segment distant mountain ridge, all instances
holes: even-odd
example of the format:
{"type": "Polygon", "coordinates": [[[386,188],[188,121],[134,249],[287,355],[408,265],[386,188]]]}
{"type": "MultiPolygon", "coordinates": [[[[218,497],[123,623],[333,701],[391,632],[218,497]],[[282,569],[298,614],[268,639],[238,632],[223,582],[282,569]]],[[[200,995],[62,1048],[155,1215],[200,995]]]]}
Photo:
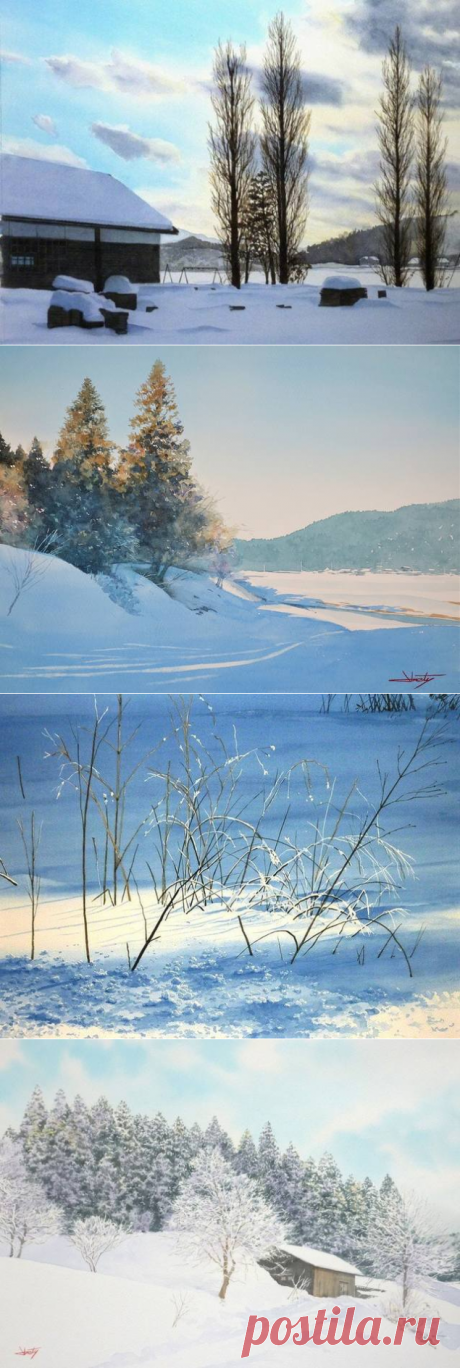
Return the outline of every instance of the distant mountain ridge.
{"type": "Polygon", "coordinates": [[[460,520],[460,498],[439,503],[413,504],[390,511],[361,511],[340,513],[312,523],[297,531],[275,538],[236,539],[234,544],[237,568],[256,570],[303,570],[319,571],[328,569],[371,570],[405,570],[421,572],[458,572],[460,563],[459,542],[460,520]]]}

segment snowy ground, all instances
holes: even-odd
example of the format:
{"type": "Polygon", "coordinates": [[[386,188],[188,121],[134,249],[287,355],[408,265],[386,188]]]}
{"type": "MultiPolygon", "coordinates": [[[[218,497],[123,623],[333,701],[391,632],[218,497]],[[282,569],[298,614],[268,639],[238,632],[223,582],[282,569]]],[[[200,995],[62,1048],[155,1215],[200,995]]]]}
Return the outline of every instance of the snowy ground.
{"type": "MultiPolygon", "coordinates": [[[[51,747],[44,730],[68,735],[70,726],[89,724],[93,703],[91,696],[2,698],[0,712],[1,767],[0,776],[1,855],[18,881],[17,891],[4,885],[1,900],[0,967],[0,1034],[7,1036],[98,1035],[193,1036],[459,1036],[460,1000],[456,970],[459,937],[457,828],[459,724],[452,714],[435,754],[442,767],[433,771],[444,791],[434,799],[428,794],[398,807],[398,843],[413,862],[414,873],[395,894],[401,908],[401,937],[411,958],[412,978],[402,955],[393,950],[382,927],[358,939],[325,937],[312,954],[291,964],[283,935],[259,943],[249,957],[236,916],[240,910],[251,942],[274,922],[262,905],[248,907],[244,887],[230,912],[223,900],[187,916],[178,908],[133,974],[129,972],[126,944],[132,960],[144,942],[144,917],[133,887],[131,902],[101,905],[95,861],[89,863],[89,923],[93,965],[84,963],[77,806],[70,787],[57,799],[58,767],[44,755],[51,747]],[[32,809],[43,826],[40,853],[41,897],[36,922],[36,960],[29,961],[30,915],[17,817],[29,820],[32,809]],[[16,759],[20,755],[26,800],[20,795],[16,759]]],[[[261,786],[306,756],[337,782],[334,796],[339,806],[354,780],[359,779],[359,792],[372,802],[378,789],[377,759],[383,772],[393,774],[399,748],[413,748],[429,705],[419,694],[416,713],[377,716],[343,711],[339,699],[325,715],[319,697],[216,695],[195,703],[192,726],[207,747],[211,744],[211,703],[219,734],[229,745],[236,725],[239,752],[255,751],[238,782],[247,819],[254,818],[261,786]]],[[[315,765],[311,800],[306,798],[301,771],[293,771],[288,790],[281,788],[271,813],[268,840],[289,807],[287,830],[301,834],[307,821],[323,813],[328,794],[326,773],[315,765]]],[[[129,762],[135,765],[149,745],[168,732],[168,698],[144,695],[129,703],[129,728],[139,727],[129,762]]],[[[149,931],[159,913],[146,862],[155,864],[154,829],[148,827],[136,859],[136,874],[149,931]]],[[[135,829],[153,801],[151,784],[141,767],[138,786],[130,791],[126,814],[127,832],[135,829]]],[[[163,763],[173,763],[174,751],[166,746],[163,763]]],[[[97,696],[101,711],[110,700],[97,696]]]]}
{"type": "Polygon", "coordinates": [[[51,292],[28,289],[3,289],[0,293],[0,338],[3,343],[111,345],[173,343],[246,345],[251,344],[439,344],[460,342],[460,279],[455,287],[427,293],[415,279],[411,287],[403,289],[388,288],[386,299],[378,299],[378,288],[383,288],[375,273],[370,269],[340,267],[340,274],[357,276],[368,289],[368,297],[350,308],[319,308],[320,287],[331,270],[331,266],[312,268],[306,284],[270,287],[254,281],[238,291],[227,285],[204,283],[201,274],[195,278],[190,274],[190,284],[164,284],[139,287],[138,309],[130,315],[127,335],[118,336],[106,328],[87,331],[72,327],[48,330],[46,321],[51,292]],[[156,305],[154,311],[146,312],[147,305],[156,305]]]}
{"type": "Polygon", "coordinates": [[[9,615],[15,585],[10,572],[26,565],[26,552],[0,545],[0,679],[3,692],[63,692],[96,688],[158,691],[210,688],[226,691],[300,691],[387,690],[390,682],[407,674],[439,676],[434,685],[445,691],[456,691],[460,676],[458,612],[459,584],[457,575],[366,574],[238,574],[220,588],[207,576],[175,571],[169,581],[169,593],[126,569],[122,572],[124,589],[115,603],[100,584],[74,567],[52,556],[37,557],[41,574],[21,596],[9,615]]]}
{"type": "MultiPolygon", "coordinates": [[[[293,1322],[308,1314],[312,1326],[318,1309],[327,1310],[327,1322],[335,1304],[341,1305],[340,1324],[348,1306],[356,1307],[354,1324],[368,1316],[382,1317],[380,1336],[394,1336],[395,1320],[388,1313],[396,1291],[392,1284],[359,1279],[356,1298],[318,1299],[305,1295],[290,1294],[257,1265],[233,1279],[224,1304],[217,1299],[218,1273],[211,1265],[187,1264],[181,1257],[172,1236],[162,1233],[131,1236],[119,1249],[104,1256],[95,1275],[85,1271],[78,1254],[63,1237],[25,1251],[22,1261],[1,1259],[4,1306],[0,1331],[0,1357],[3,1368],[13,1368],[13,1361],[23,1348],[39,1348],[35,1362],[43,1368],[151,1368],[224,1368],[238,1368],[249,1315],[266,1316],[271,1324],[281,1316],[293,1322]]],[[[447,1368],[460,1345],[460,1286],[430,1282],[417,1291],[417,1315],[440,1316],[438,1356],[447,1368]]],[[[416,1368],[421,1352],[409,1327],[401,1347],[367,1346],[368,1358],[385,1350],[385,1362],[389,1362],[388,1347],[396,1354],[395,1362],[416,1368]]],[[[356,1362],[357,1346],[308,1345],[306,1353],[318,1364],[335,1349],[349,1366],[356,1362]]],[[[262,1368],[279,1360],[271,1342],[252,1350],[248,1360],[262,1368]]],[[[296,1347],[291,1341],[284,1347],[283,1364],[297,1364],[296,1347]]]]}

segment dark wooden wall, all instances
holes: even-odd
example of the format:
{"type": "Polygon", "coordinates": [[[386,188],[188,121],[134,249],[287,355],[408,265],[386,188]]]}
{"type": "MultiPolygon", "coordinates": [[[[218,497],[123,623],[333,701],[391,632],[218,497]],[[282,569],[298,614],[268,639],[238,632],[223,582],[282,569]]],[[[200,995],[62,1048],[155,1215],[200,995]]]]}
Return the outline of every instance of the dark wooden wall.
{"type": "MultiPolygon", "coordinates": [[[[96,288],[95,243],[68,239],[6,236],[2,237],[2,284],[6,287],[19,287],[49,289],[55,276],[60,273],[91,281],[96,288]],[[25,264],[14,265],[11,260],[14,256],[32,259],[25,264]]],[[[126,276],[134,283],[158,282],[160,278],[160,251],[159,244],[100,242],[102,284],[110,274],[121,274],[126,276]]]]}

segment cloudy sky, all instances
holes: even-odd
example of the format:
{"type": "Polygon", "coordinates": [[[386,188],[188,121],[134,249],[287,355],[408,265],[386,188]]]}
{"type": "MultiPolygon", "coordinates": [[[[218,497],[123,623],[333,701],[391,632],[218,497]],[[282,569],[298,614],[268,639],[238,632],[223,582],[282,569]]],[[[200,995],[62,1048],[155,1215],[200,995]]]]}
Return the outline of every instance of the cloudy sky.
{"type": "Polygon", "coordinates": [[[9,442],[27,448],[35,432],[51,455],[66,409],[74,398],[88,370],[105,403],[112,439],[121,446],[127,441],[136,392],[157,357],[162,360],[173,379],[197,478],[216,498],[226,522],[244,536],[276,536],[347,509],[389,509],[409,503],[435,502],[458,497],[459,374],[456,347],[253,347],[248,367],[248,348],[180,347],[91,348],[90,355],[84,347],[30,348],[3,347],[0,386],[1,429],[9,442]]]}
{"type": "Polygon", "coordinates": [[[460,1223],[460,1190],[455,1136],[458,1129],[459,1063],[455,1041],[307,1041],[109,1042],[29,1041],[25,1043],[0,1041],[0,1133],[9,1125],[17,1126],[33,1087],[38,1083],[50,1105],[59,1086],[71,1100],[79,1092],[88,1103],[105,1094],[114,1105],[123,1099],[134,1109],[152,1114],[160,1109],[170,1122],[179,1114],[186,1123],[205,1126],[215,1113],[237,1142],[246,1126],[257,1136],[268,1118],[272,1122],[279,1144],[284,1148],[292,1141],[303,1157],[319,1157],[326,1149],[332,1152],[344,1173],[380,1182],[388,1170],[402,1187],[419,1190],[452,1228],[460,1223]]]}
{"type": "MultiPolygon", "coordinates": [[[[50,0],[44,8],[29,0],[16,0],[3,20],[4,77],[3,88],[4,150],[86,166],[115,174],[174,220],[179,227],[212,235],[215,230],[209,206],[207,151],[207,126],[210,113],[209,89],[213,50],[218,39],[246,42],[256,93],[267,28],[277,6],[260,0],[120,0],[50,0]]],[[[377,169],[375,122],[382,58],[396,22],[401,22],[414,70],[413,81],[426,61],[443,69],[451,186],[459,185],[460,36],[457,0],[354,0],[285,0],[284,12],[292,22],[300,46],[306,99],[313,112],[311,142],[311,211],[306,240],[312,243],[342,231],[374,222],[372,187],[377,169]]]]}

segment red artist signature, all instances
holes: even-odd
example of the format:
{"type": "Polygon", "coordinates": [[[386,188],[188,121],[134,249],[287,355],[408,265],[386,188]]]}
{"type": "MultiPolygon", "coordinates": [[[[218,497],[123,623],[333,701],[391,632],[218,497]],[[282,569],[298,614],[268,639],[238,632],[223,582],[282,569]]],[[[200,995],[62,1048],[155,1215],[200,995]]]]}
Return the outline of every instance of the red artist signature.
{"type": "Polygon", "coordinates": [[[416,689],[432,682],[436,678],[446,677],[442,674],[438,674],[425,672],[424,674],[417,675],[412,672],[410,675],[403,671],[402,677],[390,679],[389,682],[407,683],[415,685],[416,689]]]}
{"type": "Polygon", "coordinates": [[[15,1356],[20,1356],[34,1358],[38,1355],[39,1351],[39,1347],[34,1347],[32,1348],[21,1348],[17,1351],[15,1356]]]}

